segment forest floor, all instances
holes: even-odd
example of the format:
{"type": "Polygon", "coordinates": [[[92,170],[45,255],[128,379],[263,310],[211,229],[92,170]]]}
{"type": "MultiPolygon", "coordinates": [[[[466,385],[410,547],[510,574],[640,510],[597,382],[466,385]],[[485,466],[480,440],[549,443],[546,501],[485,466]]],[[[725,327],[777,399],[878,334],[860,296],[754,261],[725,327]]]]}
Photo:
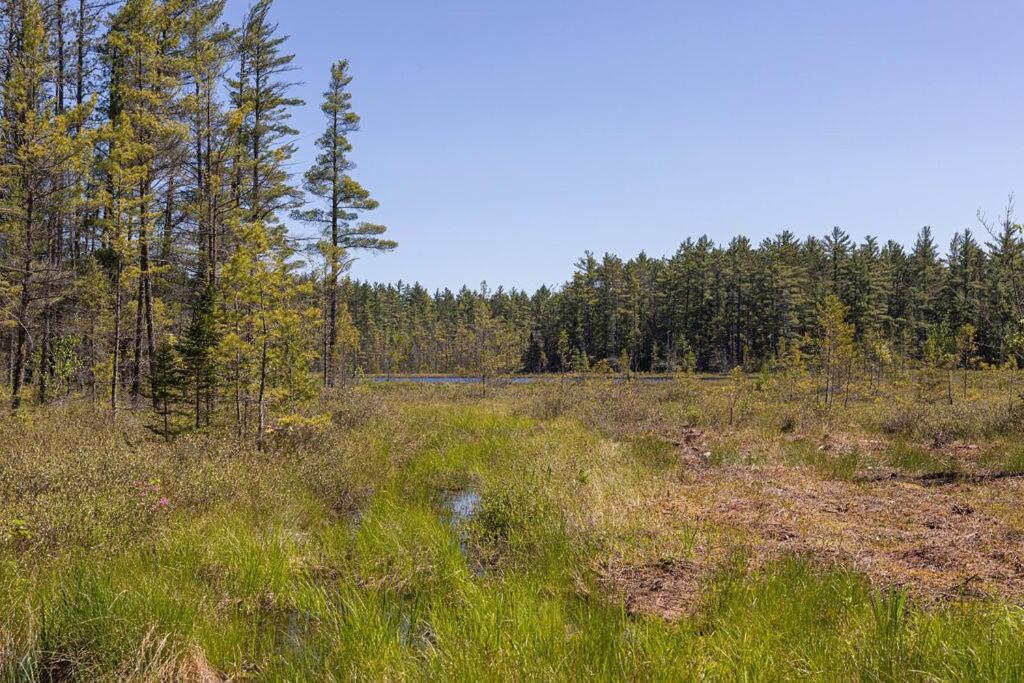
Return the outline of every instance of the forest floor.
{"type": "Polygon", "coordinates": [[[912,384],[898,381],[829,409],[754,380],[707,383],[688,378],[658,383],[568,382],[484,387],[369,384],[323,398],[302,411],[331,418],[278,429],[263,452],[218,426],[166,442],[149,431],[145,414],[125,413],[115,423],[102,410],[77,401],[2,418],[0,452],[0,680],[707,680],[1018,680],[1024,676],[1024,453],[1018,409],[988,376],[978,373],[967,396],[951,405],[925,402],[912,384]]]}

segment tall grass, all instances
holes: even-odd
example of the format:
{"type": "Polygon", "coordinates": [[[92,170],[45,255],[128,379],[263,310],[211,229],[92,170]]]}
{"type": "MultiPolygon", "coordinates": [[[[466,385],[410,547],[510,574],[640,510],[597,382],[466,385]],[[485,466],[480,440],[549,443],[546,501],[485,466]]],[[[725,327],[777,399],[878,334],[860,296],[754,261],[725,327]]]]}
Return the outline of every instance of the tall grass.
{"type": "MultiPolygon", "coordinates": [[[[84,446],[75,445],[55,426],[30,418],[13,428],[9,456],[29,439],[49,444],[5,462],[3,472],[4,559],[0,563],[0,680],[203,680],[212,676],[262,680],[879,680],[1011,680],[1024,676],[1024,616],[1015,606],[955,602],[938,608],[912,604],[901,594],[878,595],[857,575],[790,558],[754,572],[738,563],[712,577],[701,610],[676,622],[630,613],[596,583],[597,568],[610,552],[625,554],[637,539],[615,532],[638,522],[624,511],[639,497],[656,495],[674,464],[663,442],[648,434],[619,447],[576,416],[529,417],[502,396],[472,402],[441,392],[401,397],[387,410],[339,425],[307,444],[287,444],[262,455],[215,433],[161,446],[130,423],[91,430],[84,446]],[[453,517],[447,506],[453,493],[472,489],[480,503],[465,519],[453,517]],[[69,498],[56,512],[39,509],[59,494],[69,498]]],[[[794,463],[830,468],[818,451],[793,454],[794,463]]],[[[89,420],[87,409],[70,406],[67,420],[89,420]]]]}

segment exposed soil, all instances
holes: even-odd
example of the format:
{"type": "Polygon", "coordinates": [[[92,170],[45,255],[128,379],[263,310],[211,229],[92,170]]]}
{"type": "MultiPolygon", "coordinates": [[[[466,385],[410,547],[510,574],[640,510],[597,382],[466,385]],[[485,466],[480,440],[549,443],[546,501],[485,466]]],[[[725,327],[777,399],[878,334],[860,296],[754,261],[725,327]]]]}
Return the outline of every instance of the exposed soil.
{"type": "Polygon", "coordinates": [[[610,590],[623,596],[628,609],[675,619],[699,607],[702,580],[738,543],[754,568],[785,556],[802,555],[826,566],[843,566],[862,573],[878,588],[903,588],[920,601],[991,597],[1024,604],[1024,478],[993,473],[940,473],[929,475],[880,474],[877,478],[848,481],[822,479],[804,469],[778,466],[717,468],[702,465],[700,435],[692,435],[679,443],[685,470],[684,480],[651,505],[668,524],[684,520],[702,527],[728,531],[718,548],[703,553],[698,563],[669,561],[606,568],[602,575],[610,590]]]}
{"type": "Polygon", "coordinates": [[[680,560],[666,559],[661,561],[642,565],[619,564],[604,567],[601,574],[601,581],[604,586],[623,600],[626,610],[631,614],[643,613],[657,615],[670,620],[675,620],[695,612],[700,606],[703,594],[702,583],[709,569],[697,563],[680,560]]]}
{"type": "Polygon", "coordinates": [[[1024,535],[1019,520],[995,511],[1013,510],[1024,493],[1024,483],[1016,479],[954,482],[941,487],[897,479],[860,484],[816,479],[795,469],[773,468],[700,472],[691,484],[682,485],[679,497],[667,503],[666,514],[678,514],[740,531],[748,540],[743,544],[755,561],[770,560],[785,554],[805,554],[822,561],[852,567],[880,586],[905,588],[917,597],[992,596],[1018,601],[1024,598],[1024,535]]]}

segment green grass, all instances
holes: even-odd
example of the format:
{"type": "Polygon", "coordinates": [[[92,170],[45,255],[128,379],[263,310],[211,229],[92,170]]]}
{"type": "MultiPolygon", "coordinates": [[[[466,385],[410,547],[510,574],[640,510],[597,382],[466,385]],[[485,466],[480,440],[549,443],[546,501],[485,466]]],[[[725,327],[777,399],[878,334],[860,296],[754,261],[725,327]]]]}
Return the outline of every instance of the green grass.
{"type": "Polygon", "coordinates": [[[944,458],[925,448],[901,441],[897,441],[888,446],[884,454],[885,461],[894,468],[910,473],[918,474],[953,471],[957,464],[948,458],[944,458]]]}
{"type": "Polygon", "coordinates": [[[822,448],[815,442],[805,439],[799,439],[785,443],[783,454],[786,463],[792,466],[809,468],[821,476],[831,479],[849,480],[853,479],[862,463],[862,456],[860,451],[857,447],[837,452],[822,448]]]}
{"type": "MultiPolygon", "coordinates": [[[[117,525],[101,533],[48,535],[22,491],[5,515],[18,506],[36,542],[0,561],[0,680],[34,680],[75,676],[84,680],[197,680],[204,668],[221,675],[252,680],[753,680],[1013,680],[1024,676],[1024,617],[1018,608],[984,603],[957,603],[926,609],[897,594],[877,595],[860,576],[839,570],[825,571],[802,559],[785,559],[755,572],[738,563],[713,576],[700,612],[672,624],[654,616],[632,616],[596,582],[596,569],[612,546],[609,529],[631,520],[615,516],[626,503],[658,491],[677,455],[663,441],[645,437],[617,447],[574,418],[540,420],[523,416],[499,401],[441,403],[410,400],[347,431],[271,454],[234,452],[211,436],[165,447],[146,441],[147,457],[135,459],[121,435],[96,439],[94,454],[109,459],[107,469],[86,476],[91,493],[59,484],[71,496],[63,526],[74,531],[91,504],[117,525]],[[471,489],[480,495],[479,507],[466,519],[453,519],[446,506],[453,492],[471,489]],[[148,472],[173,504],[163,512],[130,484],[148,472]]],[[[856,462],[798,441],[786,451],[792,463],[846,477],[856,462]]],[[[59,458],[58,452],[33,466],[57,486],[57,473],[77,470],[59,458]]],[[[715,458],[732,463],[739,446],[724,443],[715,458]]],[[[37,438],[49,428],[34,425],[20,428],[37,438]]]]}
{"type": "Polygon", "coordinates": [[[982,461],[992,472],[1014,475],[1024,474],[1024,447],[1013,445],[1002,445],[990,449],[984,454],[982,461]]]}
{"type": "Polygon", "coordinates": [[[629,444],[630,452],[637,462],[648,467],[661,471],[669,470],[678,465],[680,460],[677,446],[673,444],[653,436],[645,435],[636,439],[629,444]]]}

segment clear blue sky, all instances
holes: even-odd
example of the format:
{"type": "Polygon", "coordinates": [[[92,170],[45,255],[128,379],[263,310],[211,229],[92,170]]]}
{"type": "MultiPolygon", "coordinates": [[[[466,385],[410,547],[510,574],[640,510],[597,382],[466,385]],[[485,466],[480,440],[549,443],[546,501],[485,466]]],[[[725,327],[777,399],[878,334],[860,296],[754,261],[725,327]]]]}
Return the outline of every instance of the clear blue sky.
{"type": "MultiPolygon", "coordinates": [[[[302,134],[296,171],[307,166],[322,124],[317,107],[331,61],[347,57],[352,64],[354,102],[364,124],[353,138],[356,176],[382,202],[374,220],[388,224],[401,247],[394,254],[359,259],[352,274],[363,279],[419,281],[430,288],[487,282],[530,289],[564,281],[581,252],[666,255],[687,237],[706,233],[720,242],[740,232],[756,240],[785,228],[805,237],[840,225],[858,239],[868,233],[909,243],[922,225],[931,224],[944,247],[955,230],[973,226],[978,208],[997,214],[1010,191],[1021,191],[1024,156],[1024,2],[899,0],[776,2],[553,0],[361,0],[278,0],[273,15],[290,39],[308,107],[293,119],[302,134]]],[[[247,5],[243,0],[229,0],[229,18],[239,17],[247,5]]]]}

